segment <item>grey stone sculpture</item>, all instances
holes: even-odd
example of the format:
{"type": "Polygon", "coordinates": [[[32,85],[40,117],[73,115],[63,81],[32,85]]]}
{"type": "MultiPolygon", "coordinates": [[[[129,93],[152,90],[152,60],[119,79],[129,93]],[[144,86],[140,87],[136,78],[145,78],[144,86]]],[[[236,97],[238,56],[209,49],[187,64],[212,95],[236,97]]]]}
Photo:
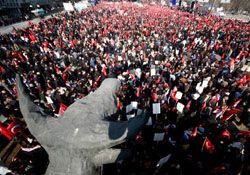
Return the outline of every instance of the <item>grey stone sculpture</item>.
{"type": "Polygon", "coordinates": [[[112,149],[112,147],[126,141],[127,138],[135,137],[135,135],[147,121],[148,119],[145,111],[139,116],[133,118],[126,122],[113,122],[105,120],[106,117],[116,113],[117,109],[116,104],[116,97],[115,92],[120,88],[120,81],[114,78],[108,78],[104,80],[100,87],[94,92],[82,99],[77,101],[67,108],[63,116],[59,118],[45,117],[40,114],[39,109],[32,101],[25,91],[22,81],[19,75],[17,75],[17,86],[19,97],[20,108],[24,118],[30,131],[45,149],[49,156],[49,160],[50,162],[46,174],[51,175],[93,175],[98,174],[97,167],[103,164],[112,163],[127,156],[130,151],[126,150],[112,149]]]}

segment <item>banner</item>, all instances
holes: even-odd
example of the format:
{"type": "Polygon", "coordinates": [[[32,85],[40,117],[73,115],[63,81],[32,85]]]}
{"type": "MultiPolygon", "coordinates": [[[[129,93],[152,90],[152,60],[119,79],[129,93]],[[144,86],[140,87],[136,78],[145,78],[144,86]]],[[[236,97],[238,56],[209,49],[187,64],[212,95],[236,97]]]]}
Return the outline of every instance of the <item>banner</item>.
{"type": "Polygon", "coordinates": [[[67,11],[74,11],[74,7],[73,7],[72,3],[68,2],[70,3],[63,3],[64,9],[67,11]]]}
{"type": "Polygon", "coordinates": [[[80,12],[88,7],[89,3],[87,1],[85,2],[79,2],[74,4],[75,9],[79,12],[80,12]]]}

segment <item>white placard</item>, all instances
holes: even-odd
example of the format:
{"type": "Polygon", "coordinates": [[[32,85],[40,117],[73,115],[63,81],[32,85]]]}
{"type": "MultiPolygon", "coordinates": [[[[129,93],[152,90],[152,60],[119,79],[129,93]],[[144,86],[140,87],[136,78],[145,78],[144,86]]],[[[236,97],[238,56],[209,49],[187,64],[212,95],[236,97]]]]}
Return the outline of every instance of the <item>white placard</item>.
{"type": "Polygon", "coordinates": [[[196,100],[201,96],[197,93],[196,93],[194,94],[193,95],[193,99],[196,100]]]}
{"type": "Polygon", "coordinates": [[[127,120],[131,119],[131,118],[135,117],[135,114],[130,114],[132,115],[127,115],[127,120]]]}
{"type": "Polygon", "coordinates": [[[126,113],[128,113],[132,111],[132,109],[133,109],[131,104],[129,105],[127,105],[126,108],[126,113]]]}
{"type": "Polygon", "coordinates": [[[153,103],[153,114],[160,114],[161,113],[160,104],[161,103],[153,103]]]}
{"type": "Polygon", "coordinates": [[[157,164],[157,167],[160,167],[167,162],[168,162],[168,161],[170,158],[172,154],[169,154],[168,156],[161,158],[157,164]]]}
{"type": "Polygon", "coordinates": [[[179,91],[178,90],[175,96],[177,99],[181,99],[183,95],[183,93],[179,91]]]}
{"type": "Polygon", "coordinates": [[[74,7],[73,7],[72,3],[68,2],[70,3],[63,3],[64,9],[67,11],[74,11],[74,7]]]}
{"type": "Polygon", "coordinates": [[[156,69],[155,68],[151,68],[151,73],[150,71],[151,75],[151,76],[155,76],[156,74],[156,69]]]}
{"type": "Polygon", "coordinates": [[[185,106],[181,103],[179,101],[177,104],[177,107],[176,107],[179,112],[182,113],[183,113],[183,110],[185,106]]]}
{"type": "Polygon", "coordinates": [[[51,98],[47,96],[45,97],[48,104],[53,104],[53,102],[51,98]]]}
{"type": "Polygon", "coordinates": [[[232,1],[228,0],[221,0],[221,3],[230,3],[232,1]]]}
{"type": "Polygon", "coordinates": [[[165,133],[156,133],[155,132],[153,141],[162,141],[164,138],[165,133]]]}
{"type": "Polygon", "coordinates": [[[149,126],[153,125],[152,124],[152,118],[150,116],[146,125],[149,126]]]}
{"type": "Polygon", "coordinates": [[[138,102],[134,101],[132,101],[131,104],[132,109],[137,109],[138,107],[138,102]]]}
{"type": "Polygon", "coordinates": [[[200,94],[202,94],[202,93],[204,89],[204,88],[205,87],[201,86],[201,82],[199,82],[196,87],[197,92],[200,94]]]}
{"type": "Polygon", "coordinates": [[[138,109],[137,112],[137,116],[142,114],[143,111],[140,109],[138,109]]]}
{"type": "Polygon", "coordinates": [[[87,5],[91,5],[86,1],[84,2],[83,0],[83,2],[79,2],[74,4],[74,6],[77,10],[79,12],[83,11],[82,10],[87,8],[89,6],[87,5]]]}

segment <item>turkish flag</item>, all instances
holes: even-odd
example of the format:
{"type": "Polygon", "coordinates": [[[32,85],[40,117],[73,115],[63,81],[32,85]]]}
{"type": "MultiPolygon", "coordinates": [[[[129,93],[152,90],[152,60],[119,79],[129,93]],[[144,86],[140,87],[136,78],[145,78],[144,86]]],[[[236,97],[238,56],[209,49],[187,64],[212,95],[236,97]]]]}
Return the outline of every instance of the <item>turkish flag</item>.
{"type": "Polygon", "coordinates": [[[237,82],[238,85],[242,85],[246,83],[247,83],[247,79],[246,75],[244,76],[239,80],[237,82]]]}
{"type": "Polygon", "coordinates": [[[224,130],[221,135],[223,138],[227,138],[230,139],[231,138],[231,134],[228,130],[224,130]]]}
{"type": "Polygon", "coordinates": [[[141,87],[137,87],[136,90],[136,97],[140,97],[140,95],[141,87]]]}
{"type": "Polygon", "coordinates": [[[221,117],[222,122],[226,121],[231,118],[234,114],[238,113],[240,110],[235,108],[236,109],[232,109],[230,110],[225,112],[222,118],[221,117]]]}
{"type": "Polygon", "coordinates": [[[107,77],[107,68],[105,67],[103,67],[101,71],[105,77],[106,75],[107,77]]]}
{"type": "Polygon", "coordinates": [[[59,113],[58,112],[59,116],[62,116],[67,109],[68,107],[62,103],[60,104],[59,113]]]}
{"type": "Polygon", "coordinates": [[[190,110],[192,100],[191,100],[187,103],[186,108],[188,110],[190,110]]]}
{"type": "Polygon", "coordinates": [[[196,137],[198,129],[198,127],[195,127],[191,134],[191,137],[196,137]]]}
{"type": "Polygon", "coordinates": [[[203,149],[204,149],[209,153],[213,153],[215,151],[215,147],[212,142],[207,138],[209,137],[206,137],[203,144],[203,149]]]}
{"type": "Polygon", "coordinates": [[[13,140],[11,139],[15,136],[5,128],[2,124],[1,122],[0,124],[0,130],[1,134],[5,136],[8,140],[13,140]]]}
{"type": "Polygon", "coordinates": [[[31,42],[36,42],[37,40],[36,36],[33,34],[29,34],[29,38],[31,42]]]}
{"type": "Polygon", "coordinates": [[[16,121],[14,121],[10,123],[7,128],[8,132],[13,133],[11,134],[15,135],[23,129],[20,122],[16,121]]]}
{"type": "Polygon", "coordinates": [[[237,107],[237,105],[243,100],[241,99],[240,99],[236,101],[232,104],[233,107],[237,107]]]}

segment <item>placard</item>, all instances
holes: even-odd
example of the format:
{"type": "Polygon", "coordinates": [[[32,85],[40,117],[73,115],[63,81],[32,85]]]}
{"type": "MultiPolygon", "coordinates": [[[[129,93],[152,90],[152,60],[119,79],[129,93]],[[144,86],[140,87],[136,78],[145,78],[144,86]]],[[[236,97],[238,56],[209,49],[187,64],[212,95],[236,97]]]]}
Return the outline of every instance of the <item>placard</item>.
{"type": "Polygon", "coordinates": [[[153,118],[149,117],[148,122],[146,124],[147,126],[151,126],[152,124],[152,119],[153,118]]]}
{"type": "Polygon", "coordinates": [[[153,103],[153,114],[160,114],[161,113],[160,104],[161,103],[153,103]]]}
{"type": "Polygon", "coordinates": [[[181,99],[183,95],[183,93],[179,91],[178,90],[175,96],[177,99],[181,99]]]}
{"type": "Polygon", "coordinates": [[[177,104],[177,107],[176,107],[179,112],[182,113],[183,113],[183,110],[185,106],[181,103],[179,101],[177,104]]]}
{"type": "Polygon", "coordinates": [[[134,101],[132,101],[131,104],[132,109],[137,109],[138,107],[138,102],[134,101]]]}
{"type": "Polygon", "coordinates": [[[162,141],[164,138],[165,133],[155,133],[154,136],[153,141],[162,141]]]}
{"type": "Polygon", "coordinates": [[[74,8],[71,2],[67,3],[63,3],[64,9],[67,11],[74,11],[74,8]]]}
{"type": "Polygon", "coordinates": [[[127,105],[126,108],[126,113],[128,113],[132,111],[132,109],[133,109],[131,104],[129,105],[127,105]]]}
{"type": "Polygon", "coordinates": [[[155,76],[156,75],[156,71],[155,67],[150,69],[152,70],[150,71],[151,75],[151,76],[155,76]]]}
{"type": "Polygon", "coordinates": [[[156,166],[159,167],[160,167],[167,162],[168,162],[172,154],[169,154],[168,156],[161,158],[158,162],[156,166]]]}
{"type": "Polygon", "coordinates": [[[125,115],[127,116],[127,120],[128,120],[135,117],[135,114],[130,114],[132,115],[125,115]]]}
{"type": "Polygon", "coordinates": [[[46,96],[47,97],[45,97],[48,104],[53,104],[53,102],[51,98],[46,96]]]}

